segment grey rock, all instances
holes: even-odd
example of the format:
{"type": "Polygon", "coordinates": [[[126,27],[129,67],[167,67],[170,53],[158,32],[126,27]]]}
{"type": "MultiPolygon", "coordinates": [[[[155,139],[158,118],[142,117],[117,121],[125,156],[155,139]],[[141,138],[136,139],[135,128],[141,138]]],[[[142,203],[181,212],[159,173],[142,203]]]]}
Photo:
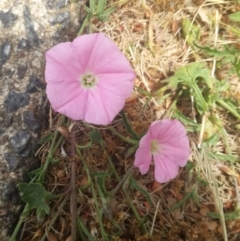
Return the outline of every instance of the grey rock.
{"type": "Polygon", "coordinates": [[[0,20],[0,131],[0,215],[2,208],[8,207],[9,212],[5,215],[0,217],[0,241],[8,241],[13,231],[14,227],[10,228],[18,220],[24,204],[21,200],[17,203],[16,187],[19,182],[29,182],[27,173],[40,167],[41,160],[34,155],[39,148],[39,140],[42,128],[49,128],[49,104],[46,97],[44,77],[45,58],[44,57],[45,52],[56,44],[73,40],[76,36],[85,15],[85,11],[83,7],[83,1],[78,1],[74,2],[67,0],[44,0],[40,1],[22,0],[0,0],[0,16],[6,15],[8,19],[0,20]],[[27,144],[17,145],[21,140],[21,134],[27,144]],[[26,73],[24,66],[27,66],[26,73]]]}
{"type": "Polygon", "coordinates": [[[30,43],[31,44],[35,46],[39,46],[39,39],[38,35],[35,30],[33,21],[32,20],[30,16],[31,16],[29,8],[26,6],[24,6],[23,10],[23,14],[25,26],[27,37],[27,39],[30,43]]]}
{"type": "Polygon", "coordinates": [[[31,64],[33,68],[34,67],[38,69],[41,68],[41,62],[39,58],[34,58],[36,59],[33,59],[31,64]]]}
{"type": "Polygon", "coordinates": [[[9,214],[9,210],[8,207],[1,207],[0,205],[0,218],[5,216],[9,214]]]}
{"type": "Polygon", "coordinates": [[[4,201],[7,201],[13,203],[13,204],[18,202],[20,200],[20,196],[17,188],[15,183],[13,182],[11,182],[7,184],[3,187],[1,195],[1,199],[4,201]]]}
{"type": "Polygon", "coordinates": [[[56,3],[56,7],[57,9],[61,9],[61,8],[65,7],[66,1],[64,0],[58,0],[56,3]]]}
{"type": "Polygon", "coordinates": [[[13,119],[14,119],[12,114],[8,113],[5,112],[7,111],[0,111],[0,133],[5,133],[6,129],[11,126],[12,122],[13,124],[13,119]]]}
{"type": "Polygon", "coordinates": [[[9,127],[13,124],[14,118],[13,116],[8,114],[8,115],[5,119],[5,127],[9,127]]]}
{"type": "Polygon", "coordinates": [[[45,87],[45,85],[35,76],[31,76],[29,83],[26,88],[26,93],[30,93],[29,94],[37,92],[40,89],[44,89],[45,87]]]}
{"type": "Polygon", "coordinates": [[[19,93],[14,91],[10,91],[7,96],[4,102],[7,112],[12,112],[18,110],[19,108],[24,106],[28,104],[29,102],[29,95],[28,95],[24,93],[19,93]]]}
{"type": "Polygon", "coordinates": [[[25,39],[23,38],[19,40],[18,45],[18,49],[21,50],[25,49],[29,46],[29,42],[25,39]]]}
{"type": "Polygon", "coordinates": [[[62,23],[68,20],[69,20],[70,16],[70,15],[69,11],[65,11],[60,13],[50,20],[51,24],[53,25],[62,23]]]}
{"type": "Polygon", "coordinates": [[[27,145],[26,149],[24,149],[21,153],[20,151],[19,156],[23,157],[27,157],[30,156],[31,152],[30,146],[29,148],[27,145]]]}
{"type": "Polygon", "coordinates": [[[39,122],[35,116],[36,115],[32,112],[34,111],[29,110],[31,111],[26,111],[23,115],[24,122],[27,127],[31,130],[35,132],[36,131],[40,129],[41,127],[40,123],[39,122]]]}
{"type": "Polygon", "coordinates": [[[27,70],[27,66],[25,65],[20,64],[18,65],[17,74],[19,79],[23,79],[25,76],[25,74],[27,70]]]}
{"type": "Polygon", "coordinates": [[[5,41],[2,45],[1,47],[0,58],[0,65],[5,63],[7,60],[10,54],[11,48],[11,43],[10,45],[9,41],[5,41]]]}
{"type": "Polygon", "coordinates": [[[49,9],[53,9],[55,5],[55,0],[48,0],[46,4],[46,7],[49,9]]]}
{"type": "Polygon", "coordinates": [[[19,156],[18,158],[14,153],[10,152],[8,152],[4,154],[4,156],[7,162],[8,162],[9,170],[12,171],[16,170],[19,160],[19,156]]]}
{"type": "Polygon", "coordinates": [[[25,130],[19,130],[11,139],[10,137],[10,141],[11,145],[16,152],[25,156],[26,148],[30,140],[31,136],[29,132],[25,130]]]}
{"type": "Polygon", "coordinates": [[[8,76],[10,78],[14,75],[15,71],[14,70],[9,68],[5,68],[4,72],[4,76],[8,76]]]}
{"type": "Polygon", "coordinates": [[[8,28],[12,26],[17,19],[18,18],[14,13],[13,15],[11,8],[10,10],[6,12],[0,11],[0,21],[1,21],[4,28],[8,28]]]}

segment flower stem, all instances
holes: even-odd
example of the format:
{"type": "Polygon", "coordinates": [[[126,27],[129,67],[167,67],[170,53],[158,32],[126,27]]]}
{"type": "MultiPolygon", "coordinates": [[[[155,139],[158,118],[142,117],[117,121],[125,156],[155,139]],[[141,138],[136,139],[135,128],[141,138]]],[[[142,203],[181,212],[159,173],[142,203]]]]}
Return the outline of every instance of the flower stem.
{"type": "MultiPolygon", "coordinates": [[[[47,158],[46,163],[45,161],[44,166],[38,177],[37,176],[33,177],[30,183],[33,183],[34,181],[42,183],[44,179],[45,175],[45,174],[50,163],[51,158],[52,158],[60,144],[61,144],[63,138],[60,136],[57,142],[58,132],[59,134],[58,130],[55,130],[53,135],[53,139],[51,145],[47,158]]],[[[22,225],[22,224],[27,216],[29,211],[30,211],[29,206],[30,205],[26,204],[18,222],[9,240],[10,241],[16,241],[16,237],[22,225]]],[[[65,118],[63,117],[61,117],[59,123],[59,125],[63,124],[65,120],[65,118]]]]}
{"type": "MultiPolygon", "coordinates": [[[[43,181],[47,170],[52,158],[60,145],[63,139],[63,135],[59,136],[59,132],[57,129],[54,131],[53,138],[48,155],[47,154],[46,162],[44,164],[43,170],[42,170],[37,179],[37,183],[38,182],[42,183],[43,181]],[[57,140],[58,136],[60,138],[57,140]]],[[[59,125],[62,125],[65,121],[65,119],[62,115],[59,122],[59,125]]]]}
{"type": "Polygon", "coordinates": [[[122,117],[123,123],[128,132],[131,136],[133,139],[138,140],[140,139],[137,135],[133,130],[133,129],[131,125],[127,119],[126,115],[125,115],[124,111],[121,111],[121,115],[122,117]]]}
{"type": "MultiPolygon", "coordinates": [[[[96,209],[98,217],[100,229],[102,237],[102,241],[107,240],[106,233],[104,229],[104,227],[102,221],[102,213],[99,208],[96,192],[92,184],[91,187],[91,188],[93,196],[94,202],[96,206],[96,209]]],[[[82,153],[77,148],[77,152],[81,159],[87,173],[90,183],[94,184],[93,183],[93,181],[88,167],[84,160],[82,153]]]]}
{"type": "Polygon", "coordinates": [[[77,209],[76,192],[76,162],[74,159],[71,163],[71,181],[70,185],[71,187],[70,204],[71,218],[72,220],[71,225],[71,241],[76,241],[76,227],[77,213],[77,209]]]}
{"type": "MultiPolygon", "coordinates": [[[[129,195],[128,194],[128,193],[124,187],[122,187],[122,190],[132,210],[140,225],[144,233],[147,233],[147,230],[142,221],[142,220],[139,215],[134,205],[133,204],[131,199],[129,195]]],[[[121,181],[121,180],[117,172],[113,163],[112,162],[111,158],[107,155],[107,159],[111,169],[112,169],[113,172],[116,178],[120,183],[121,181]]],[[[101,145],[104,150],[105,152],[105,149],[103,145],[101,145]]]]}
{"type": "Polygon", "coordinates": [[[17,240],[16,237],[20,229],[22,224],[27,216],[29,212],[29,206],[30,205],[26,204],[22,213],[16,227],[15,227],[14,231],[9,240],[10,241],[15,241],[17,240]]]}
{"type": "MultiPolygon", "coordinates": [[[[57,206],[57,210],[55,214],[50,220],[51,220],[47,228],[48,231],[50,231],[52,227],[60,213],[62,211],[65,204],[69,197],[70,196],[66,195],[60,205],[61,206],[57,206]]],[[[45,232],[40,241],[44,241],[46,237],[46,232],[45,232]]]]}
{"type": "Polygon", "coordinates": [[[111,131],[116,135],[126,142],[133,144],[138,144],[139,142],[139,140],[133,140],[126,137],[125,137],[119,133],[113,128],[109,128],[110,132],[111,131]]]}
{"type": "Polygon", "coordinates": [[[240,119],[240,115],[236,112],[238,111],[236,111],[232,108],[231,107],[231,106],[224,101],[225,100],[219,99],[216,101],[223,107],[227,110],[234,116],[238,119],[240,119]]]}
{"type": "Polygon", "coordinates": [[[91,21],[88,20],[90,20],[91,14],[88,13],[85,18],[83,23],[82,24],[80,29],[77,35],[78,36],[82,35],[85,27],[86,27],[87,23],[91,21]]]}
{"type": "Polygon", "coordinates": [[[124,176],[119,182],[117,186],[116,186],[112,192],[113,197],[119,189],[126,180],[132,173],[134,168],[134,165],[132,165],[127,171],[124,176]]]}

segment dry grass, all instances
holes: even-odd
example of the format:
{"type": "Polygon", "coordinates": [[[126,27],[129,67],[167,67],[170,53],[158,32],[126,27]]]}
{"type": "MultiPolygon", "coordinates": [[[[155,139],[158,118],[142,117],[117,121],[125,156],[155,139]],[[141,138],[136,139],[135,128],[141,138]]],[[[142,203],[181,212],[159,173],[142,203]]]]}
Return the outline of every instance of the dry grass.
{"type": "MultiPolygon", "coordinates": [[[[109,213],[102,216],[102,223],[107,233],[112,235],[110,240],[163,240],[174,241],[181,240],[202,241],[239,240],[240,222],[238,218],[231,220],[226,220],[223,214],[233,212],[239,204],[239,164],[224,162],[211,155],[212,151],[240,156],[240,138],[236,128],[237,121],[224,110],[216,108],[215,113],[223,123],[226,131],[223,138],[209,149],[205,146],[198,147],[206,137],[206,129],[202,127],[202,133],[189,133],[192,153],[188,166],[182,170],[177,178],[168,183],[161,185],[154,182],[152,168],[146,175],[142,176],[135,169],[133,175],[139,189],[129,187],[126,183],[124,184],[131,200],[139,215],[145,222],[145,227],[149,235],[143,233],[124,194],[123,189],[119,189],[113,197],[108,196],[107,206],[109,213]],[[210,218],[208,212],[218,213],[220,218],[210,218]],[[180,206],[180,202],[191,194],[188,200],[180,206]],[[175,205],[179,205],[174,211],[170,211],[175,205]],[[122,235],[117,235],[119,227],[122,235]],[[113,225],[113,219],[117,225],[113,225]]],[[[173,117],[173,110],[170,108],[175,96],[174,92],[164,99],[159,96],[153,97],[149,103],[148,97],[139,92],[139,88],[151,93],[165,85],[164,80],[173,75],[178,68],[192,62],[206,62],[212,71],[212,76],[217,75],[225,76],[229,71],[229,66],[219,70],[215,59],[207,57],[187,43],[188,35],[184,38],[182,32],[182,19],[187,18],[194,24],[201,26],[201,33],[200,44],[220,48],[225,44],[238,45],[239,39],[234,36],[227,26],[227,14],[236,11],[237,5],[232,1],[215,0],[203,1],[199,0],[191,1],[143,0],[133,1],[109,1],[111,5],[116,5],[117,9],[104,24],[94,19],[94,30],[103,32],[113,39],[130,61],[137,74],[135,85],[135,94],[127,101],[125,112],[136,133],[141,134],[148,129],[151,122],[156,119],[173,117]]],[[[111,157],[119,176],[123,177],[134,161],[134,155],[125,156],[130,146],[106,128],[98,128],[105,143],[105,152],[97,143],[90,149],[82,151],[83,159],[76,158],[78,216],[96,240],[102,240],[93,189],[98,193],[98,204],[103,211],[104,203],[94,178],[95,173],[101,174],[98,181],[105,173],[106,177],[104,186],[106,195],[117,186],[119,180],[113,175],[107,159],[111,157]],[[86,163],[92,175],[92,183],[88,184],[89,178],[82,162],[86,163]]],[[[70,180],[70,159],[63,156],[63,151],[68,152],[68,143],[63,143],[56,156],[60,163],[51,166],[46,178],[47,190],[56,193],[67,193],[70,180]]],[[[40,225],[33,214],[28,220],[24,240],[38,240],[49,226],[57,211],[62,200],[51,202],[51,215],[40,225]]],[[[70,233],[71,219],[68,200],[66,202],[50,232],[57,240],[66,240],[70,233]]],[[[80,122],[75,122],[78,145],[85,145],[89,139],[89,133],[92,129],[80,122]]],[[[239,101],[240,86],[238,77],[233,73],[228,78],[232,90],[225,94],[239,101]]],[[[120,134],[129,137],[119,116],[112,125],[120,134]]],[[[195,119],[191,114],[192,102],[183,100],[181,110],[189,114],[188,117],[195,119]]],[[[50,144],[45,144],[40,153],[44,161],[50,144]]],[[[51,125],[57,126],[57,115],[51,125]]],[[[203,120],[202,124],[208,129],[207,123],[203,120]]],[[[70,126],[71,122],[65,125],[70,126]]]]}

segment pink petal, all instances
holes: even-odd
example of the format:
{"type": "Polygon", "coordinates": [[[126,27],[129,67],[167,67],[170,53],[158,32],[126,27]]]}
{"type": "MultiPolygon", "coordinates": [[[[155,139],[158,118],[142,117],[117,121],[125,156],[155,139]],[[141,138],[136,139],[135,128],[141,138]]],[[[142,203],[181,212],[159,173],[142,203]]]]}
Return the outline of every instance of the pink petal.
{"type": "Polygon", "coordinates": [[[155,179],[160,183],[164,183],[174,178],[178,175],[179,169],[178,165],[171,161],[170,162],[166,156],[166,158],[162,155],[156,154],[153,156],[155,167],[155,179]]]}
{"type": "MultiPolygon", "coordinates": [[[[67,116],[73,120],[83,120],[86,110],[87,106],[86,103],[87,95],[87,91],[85,90],[80,90],[76,88],[71,92],[75,92],[74,91],[79,94],[75,95],[72,95],[72,97],[63,90],[61,96],[61,92],[58,92],[58,96],[55,95],[56,99],[50,100],[52,106],[56,106],[59,108],[54,108],[54,110],[66,116],[67,116]],[[64,105],[62,100],[66,100],[68,101],[64,101],[64,105]],[[57,103],[58,98],[59,99],[59,103],[57,103]]],[[[48,94],[53,98],[54,98],[54,94],[48,94]]],[[[47,85],[47,94],[48,92],[48,87],[49,89],[53,86],[49,87],[47,85]]]]}
{"type": "MultiPolygon", "coordinates": [[[[175,145],[166,144],[162,144],[160,148],[161,148],[161,154],[165,156],[169,161],[173,162],[177,165],[181,167],[183,167],[185,166],[190,155],[190,151],[187,147],[186,149],[186,144],[185,146],[180,144],[177,146],[178,144],[176,143],[173,144],[175,145]]],[[[182,141],[180,140],[177,142],[179,143],[182,141]]]]}
{"type": "Polygon", "coordinates": [[[152,155],[150,151],[150,142],[149,135],[148,133],[142,137],[139,143],[139,147],[136,152],[135,154],[135,158],[134,165],[135,167],[139,167],[141,174],[145,174],[149,169],[152,159],[152,155]]]}
{"type": "MultiPolygon", "coordinates": [[[[62,80],[62,82],[54,82],[50,84],[47,84],[46,91],[49,100],[53,109],[72,118],[72,116],[68,115],[68,112],[74,111],[75,110],[70,110],[71,108],[71,103],[75,103],[78,107],[83,106],[84,102],[83,103],[84,99],[82,93],[84,93],[84,90],[80,88],[80,83],[76,81],[70,84],[66,81],[62,80]],[[81,102],[78,100],[78,103],[76,103],[75,99],[79,99],[81,98],[82,100],[81,102]],[[82,105],[79,105],[79,101],[81,104],[82,105]]],[[[73,118],[74,120],[77,118],[73,118]]]]}
{"type": "Polygon", "coordinates": [[[64,42],[66,43],[62,43],[58,44],[46,52],[46,62],[45,75],[45,79],[47,83],[54,82],[54,83],[59,82],[72,82],[77,81],[82,71],[82,67],[80,63],[78,62],[78,58],[74,49],[73,45],[69,42],[64,42]]]}
{"type": "Polygon", "coordinates": [[[160,152],[171,159],[174,162],[180,166],[185,166],[187,162],[187,160],[190,154],[189,140],[186,134],[186,131],[183,125],[177,120],[171,120],[166,119],[162,120],[153,122],[149,129],[150,137],[151,139],[155,139],[159,141],[160,145],[160,152]]]}
{"type": "Polygon", "coordinates": [[[103,90],[110,92],[115,95],[121,96],[126,99],[127,98],[132,94],[132,90],[134,85],[134,81],[135,75],[132,71],[132,73],[119,73],[99,74],[97,75],[99,82],[98,80],[97,86],[103,90]]]}
{"type": "Polygon", "coordinates": [[[133,70],[130,64],[126,58],[112,40],[107,37],[102,33],[97,33],[95,34],[83,35],[77,38],[72,42],[79,57],[79,61],[83,64],[86,71],[90,71],[95,74],[116,73],[133,73],[133,70]],[[88,56],[88,60],[84,59],[85,63],[84,64],[82,60],[82,56],[88,56]]]}
{"type": "Polygon", "coordinates": [[[67,116],[74,120],[83,120],[90,123],[97,124],[101,124],[105,125],[111,122],[124,106],[125,99],[131,95],[134,82],[135,74],[129,62],[114,43],[103,34],[91,34],[87,35],[83,35],[77,38],[71,43],[68,42],[56,45],[46,53],[46,65],[45,76],[47,84],[47,95],[54,110],[67,116]],[[97,77],[97,82],[95,88],[85,88],[81,82],[81,77],[89,72],[97,77]]]}
{"type": "Polygon", "coordinates": [[[181,138],[182,136],[186,136],[186,131],[183,125],[178,120],[174,120],[164,119],[162,120],[155,121],[151,124],[150,128],[151,136],[153,139],[157,139],[160,140],[165,143],[167,141],[168,141],[173,138],[181,138]]]}
{"type": "Polygon", "coordinates": [[[152,160],[152,156],[149,149],[147,148],[139,147],[136,152],[135,155],[135,157],[134,166],[139,168],[140,171],[142,175],[146,174],[149,169],[152,160]]]}
{"type": "Polygon", "coordinates": [[[120,111],[123,107],[125,103],[125,99],[124,98],[120,98],[117,96],[109,92],[106,95],[105,92],[100,88],[97,87],[93,89],[88,91],[88,95],[86,101],[86,106],[87,110],[85,113],[83,118],[85,122],[104,125],[110,124],[115,117],[120,111]]]}

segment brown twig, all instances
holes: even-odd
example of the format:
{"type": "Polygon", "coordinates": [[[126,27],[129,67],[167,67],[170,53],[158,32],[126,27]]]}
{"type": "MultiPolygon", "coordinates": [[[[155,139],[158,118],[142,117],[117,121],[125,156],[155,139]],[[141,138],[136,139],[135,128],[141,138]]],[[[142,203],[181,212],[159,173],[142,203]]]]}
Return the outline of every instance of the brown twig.
{"type": "Polygon", "coordinates": [[[76,143],[76,131],[75,124],[71,129],[70,134],[71,132],[70,138],[70,142],[71,144],[70,149],[70,153],[69,155],[71,159],[71,175],[70,188],[71,192],[70,197],[70,203],[71,221],[72,219],[71,228],[71,241],[76,241],[76,228],[77,210],[76,191],[76,151],[75,147],[76,143]]]}
{"type": "Polygon", "coordinates": [[[132,165],[128,170],[123,177],[119,182],[118,184],[114,189],[112,193],[114,196],[116,193],[120,188],[126,180],[132,173],[134,168],[134,165],[132,165]]]}
{"type": "Polygon", "coordinates": [[[71,181],[70,185],[71,189],[70,204],[71,217],[72,221],[71,226],[71,241],[75,241],[76,239],[76,216],[77,211],[76,194],[76,189],[75,185],[76,181],[76,161],[74,160],[72,160],[71,165],[71,181]]]}

